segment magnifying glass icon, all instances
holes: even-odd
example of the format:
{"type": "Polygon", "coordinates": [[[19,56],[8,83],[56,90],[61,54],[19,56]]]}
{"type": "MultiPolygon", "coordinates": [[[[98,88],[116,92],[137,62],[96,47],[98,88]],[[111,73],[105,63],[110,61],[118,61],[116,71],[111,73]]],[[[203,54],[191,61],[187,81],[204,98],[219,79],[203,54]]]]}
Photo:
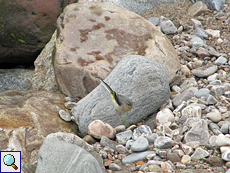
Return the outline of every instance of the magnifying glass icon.
{"type": "Polygon", "coordinates": [[[13,155],[9,154],[8,154],[4,156],[3,160],[4,164],[8,166],[12,166],[16,171],[18,168],[15,164],[15,159],[13,155]]]}

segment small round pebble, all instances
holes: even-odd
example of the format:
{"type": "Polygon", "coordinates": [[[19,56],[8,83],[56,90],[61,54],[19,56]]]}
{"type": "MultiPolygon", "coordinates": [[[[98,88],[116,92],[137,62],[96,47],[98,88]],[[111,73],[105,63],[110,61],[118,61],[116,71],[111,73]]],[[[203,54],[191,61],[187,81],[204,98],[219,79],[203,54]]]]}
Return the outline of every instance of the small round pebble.
{"type": "Polygon", "coordinates": [[[190,163],[191,161],[191,157],[188,155],[184,155],[181,159],[181,163],[186,164],[190,163]]]}
{"type": "Polygon", "coordinates": [[[59,115],[63,120],[68,122],[71,121],[71,115],[69,113],[64,110],[60,110],[59,113],[59,115]]]}
{"type": "Polygon", "coordinates": [[[149,147],[149,143],[147,139],[145,137],[141,136],[137,138],[136,141],[135,140],[131,147],[131,150],[137,152],[144,151],[148,149],[149,147]]]}
{"type": "Polygon", "coordinates": [[[121,168],[118,164],[112,163],[109,165],[109,169],[110,169],[114,171],[120,171],[121,169],[121,168]]]}

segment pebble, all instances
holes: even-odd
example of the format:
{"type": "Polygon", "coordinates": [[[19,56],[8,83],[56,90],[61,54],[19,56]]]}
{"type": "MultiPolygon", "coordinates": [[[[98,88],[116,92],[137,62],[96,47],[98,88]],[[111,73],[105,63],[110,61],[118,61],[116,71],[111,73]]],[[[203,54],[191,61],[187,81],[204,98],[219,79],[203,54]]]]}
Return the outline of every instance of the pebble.
{"type": "Polygon", "coordinates": [[[121,144],[125,145],[127,141],[131,139],[133,134],[133,132],[132,131],[128,129],[128,130],[121,132],[117,134],[116,135],[116,141],[121,144]]]}
{"type": "Polygon", "coordinates": [[[181,159],[181,163],[186,164],[190,163],[191,161],[191,157],[188,155],[184,155],[181,159]]]}
{"type": "Polygon", "coordinates": [[[156,152],[154,151],[146,151],[138,153],[133,153],[129,155],[122,159],[122,163],[124,164],[137,162],[137,161],[141,160],[145,160],[147,156],[148,155],[156,152]]]}
{"type": "Polygon", "coordinates": [[[155,17],[152,17],[147,20],[149,21],[156,26],[159,24],[159,18],[155,17]]]}
{"type": "Polygon", "coordinates": [[[205,32],[209,35],[213,37],[215,37],[219,38],[220,36],[220,30],[206,29],[205,32]]]}
{"type": "Polygon", "coordinates": [[[142,125],[140,126],[135,129],[134,130],[132,138],[135,140],[140,136],[143,135],[147,136],[148,135],[152,134],[152,131],[149,126],[145,125],[142,125]]]}
{"type": "Polygon", "coordinates": [[[175,168],[173,164],[169,161],[165,162],[164,161],[161,165],[161,167],[164,173],[165,172],[174,172],[175,170],[174,171],[175,168]]]}
{"type": "Polygon", "coordinates": [[[120,171],[121,169],[121,168],[118,164],[114,163],[112,163],[109,165],[109,169],[111,169],[113,171],[120,171]]]}
{"type": "Polygon", "coordinates": [[[205,98],[209,96],[210,92],[211,91],[207,88],[201,88],[201,89],[196,92],[195,91],[195,96],[198,98],[205,97],[205,98]]]}
{"type": "Polygon", "coordinates": [[[207,5],[200,1],[197,2],[191,6],[188,10],[188,15],[194,17],[192,16],[197,16],[204,12],[208,9],[207,5]]]}
{"type": "Polygon", "coordinates": [[[68,109],[70,110],[74,108],[73,107],[77,105],[77,103],[75,102],[67,101],[69,102],[65,102],[64,106],[68,109]]]}
{"type": "Polygon", "coordinates": [[[83,140],[90,144],[95,144],[96,142],[96,141],[91,135],[88,135],[84,136],[83,140]]]}
{"type": "Polygon", "coordinates": [[[218,67],[215,65],[207,65],[202,67],[201,67],[191,70],[191,73],[196,76],[199,77],[207,77],[213,74],[217,71],[218,67]]]}
{"type": "Polygon", "coordinates": [[[211,112],[207,114],[206,117],[212,121],[212,122],[217,123],[222,119],[221,114],[218,112],[211,112]]]}
{"type": "Polygon", "coordinates": [[[173,144],[172,143],[172,139],[170,137],[162,136],[158,136],[155,141],[154,144],[155,148],[162,149],[164,149],[171,148],[173,144]]]}
{"type": "Polygon", "coordinates": [[[119,154],[124,154],[128,155],[130,153],[128,149],[122,145],[116,145],[116,149],[119,154]]]}
{"type": "Polygon", "coordinates": [[[141,136],[137,138],[132,145],[131,148],[132,151],[137,152],[144,151],[148,149],[149,147],[149,143],[147,139],[145,137],[141,136]]]}
{"type": "Polygon", "coordinates": [[[196,117],[201,118],[201,107],[199,105],[193,104],[191,104],[186,107],[181,111],[182,115],[187,115],[191,117],[196,117]]]}
{"type": "Polygon", "coordinates": [[[120,125],[116,127],[115,126],[116,133],[118,133],[122,132],[126,129],[125,125],[120,125]]]}
{"type": "Polygon", "coordinates": [[[115,138],[116,132],[115,130],[111,125],[100,120],[95,120],[91,122],[88,126],[88,134],[92,136],[97,139],[101,139],[102,136],[109,137],[107,138],[113,139],[115,138]]]}
{"type": "Polygon", "coordinates": [[[224,152],[221,156],[222,159],[226,161],[230,161],[230,150],[228,150],[224,152]]]}
{"type": "Polygon", "coordinates": [[[211,154],[209,152],[199,147],[195,150],[195,151],[191,156],[191,160],[199,160],[209,156],[211,154]]]}
{"type": "Polygon", "coordinates": [[[159,25],[161,29],[162,32],[166,34],[173,34],[177,32],[177,28],[176,27],[173,23],[173,22],[166,18],[167,17],[161,16],[159,20],[159,25]]]}
{"type": "Polygon", "coordinates": [[[208,40],[208,35],[204,30],[204,29],[198,27],[194,30],[193,35],[199,36],[197,37],[203,38],[207,40],[208,40]]]}
{"type": "Polygon", "coordinates": [[[200,21],[192,18],[191,20],[190,18],[190,21],[191,25],[195,28],[203,26],[202,25],[200,21]]]}
{"type": "Polygon", "coordinates": [[[154,143],[155,139],[157,138],[157,134],[152,134],[147,136],[146,135],[146,139],[147,139],[149,143],[154,143]]]}
{"type": "Polygon", "coordinates": [[[163,173],[163,171],[161,167],[157,165],[149,165],[148,168],[149,169],[145,171],[148,172],[152,172],[163,173]]]}
{"type": "Polygon", "coordinates": [[[166,108],[162,110],[157,113],[156,118],[157,123],[161,124],[165,124],[169,126],[173,121],[174,123],[175,117],[174,119],[174,115],[173,113],[170,109],[166,108]]]}
{"type": "Polygon", "coordinates": [[[217,156],[216,156],[213,155],[209,157],[208,162],[211,164],[209,165],[216,166],[220,166],[224,165],[224,161],[222,160],[223,159],[217,156]]]}
{"type": "Polygon", "coordinates": [[[172,163],[176,162],[180,162],[181,159],[180,158],[176,153],[170,153],[166,155],[168,156],[166,157],[168,161],[169,159],[172,163]]]}
{"type": "Polygon", "coordinates": [[[220,129],[220,131],[224,134],[228,134],[229,132],[229,124],[223,124],[220,129]]]}
{"type": "Polygon", "coordinates": [[[64,110],[60,110],[59,113],[59,115],[63,120],[69,122],[67,121],[71,121],[71,115],[67,112],[64,110]]]}
{"type": "Polygon", "coordinates": [[[198,49],[196,52],[197,56],[202,59],[204,59],[206,57],[210,56],[209,52],[205,49],[198,49]]]}
{"type": "Polygon", "coordinates": [[[186,101],[190,99],[194,96],[194,94],[198,89],[194,87],[190,87],[192,88],[187,89],[180,94],[175,97],[172,101],[174,106],[176,107],[180,105],[183,101],[186,101]]]}
{"type": "Polygon", "coordinates": [[[217,65],[222,65],[226,63],[227,63],[227,59],[225,57],[221,56],[213,63],[217,65]]]}
{"type": "Polygon", "coordinates": [[[218,134],[220,135],[216,136],[215,140],[214,138],[215,142],[215,146],[219,147],[224,146],[230,146],[230,138],[229,138],[226,136],[222,134],[218,134]]]}

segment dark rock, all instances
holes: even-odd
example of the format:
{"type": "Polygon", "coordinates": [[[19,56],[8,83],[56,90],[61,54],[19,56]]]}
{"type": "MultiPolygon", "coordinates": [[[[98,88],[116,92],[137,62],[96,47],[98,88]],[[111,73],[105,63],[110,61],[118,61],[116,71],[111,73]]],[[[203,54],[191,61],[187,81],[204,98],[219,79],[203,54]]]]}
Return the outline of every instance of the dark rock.
{"type": "Polygon", "coordinates": [[[75,0],[64,0],[42,1],[42,2],[34,0],[26,1],[28,0],[16,1],[5,0],[0,2],[1,25],[0,34],[1,41],[0,44],[0,63],[25,64],[32,64],[33,62],[45,45],[50,39],[53,33],[56,28],[56,22],[57,18],[65,7],[69,4],[75,2],[75,0]]]}

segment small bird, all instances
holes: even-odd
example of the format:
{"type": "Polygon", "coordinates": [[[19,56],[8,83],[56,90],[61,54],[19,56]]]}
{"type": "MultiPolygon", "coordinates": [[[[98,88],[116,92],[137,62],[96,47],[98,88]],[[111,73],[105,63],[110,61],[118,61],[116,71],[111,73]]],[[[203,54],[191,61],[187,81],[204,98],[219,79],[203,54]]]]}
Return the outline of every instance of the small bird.
{"type": "Polygon", "coordinates": [[[124,113],[130,111],[132,108],[133,104],[132,100],[131,100],[125,96],[117,94],[116,92],[111,89],[109,85],[102,80],[101,81],[102,85],[110,92],[112,99],[114,107],[120,116],[120,113],[124,113]]]}

